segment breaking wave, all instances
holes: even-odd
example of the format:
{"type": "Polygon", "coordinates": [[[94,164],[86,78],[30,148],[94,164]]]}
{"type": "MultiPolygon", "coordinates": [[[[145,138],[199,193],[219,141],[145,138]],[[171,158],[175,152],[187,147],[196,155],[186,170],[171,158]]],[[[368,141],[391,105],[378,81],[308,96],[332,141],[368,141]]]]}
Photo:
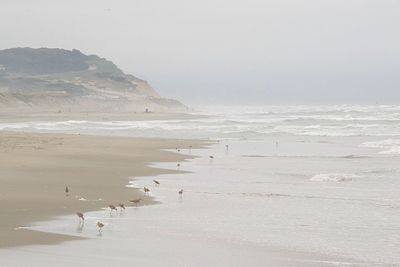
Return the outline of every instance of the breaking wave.
{"type": "MultiPolygon", "coordinates": [[[[233,107],[212,111],[206,110],[197,114],[207,115],[199,118],[180,120],[119,121],[96,121],[78,120],[56,121],[4,122],[0,122],[0,130],[9,130],[39,132],[55,132],[97,134],[156,137],[179,138],[263,138],[276,134],[287,134],[301,136],[340,137],[365,136],[387,136],[387,138],[393,138],[400,135],[400,106],[275,106],[270,107],[233,107]]],[[[386,147],[383,153],[396,154],[400,152],[399,147],[386,147]]]]}
{"type": "Polygon", "coordinates": [[[365,142],[360,146],[362,147],[373,148],[384,149],[378,153],[382,154],[395,155],[400,155],[400,139],[386,139],[385,140],[375,141],[365,142]]]}
{"type": "Polygon", "coordinates": [[[313,176],[310,180],[310,181],[323,182],[340,182],[351,181],[354,179],[360,178],[360,176],[354,174],[336,173],[328,173],[326,174],[318,174],[313,176]]]}

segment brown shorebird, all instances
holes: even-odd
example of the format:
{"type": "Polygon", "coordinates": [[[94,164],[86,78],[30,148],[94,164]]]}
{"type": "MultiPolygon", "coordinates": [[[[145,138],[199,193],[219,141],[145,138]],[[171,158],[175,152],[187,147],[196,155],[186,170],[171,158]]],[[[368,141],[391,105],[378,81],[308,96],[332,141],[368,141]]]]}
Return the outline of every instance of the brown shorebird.
{"type": "Polygon", "coordinates": [[[153,180],[153,181],[157,187],[159,184],[160,186],[160,182],[157,180],[153,180]]]}
{"type": "Polygon", "coordinates": [[[122,210],[125,211],[125,205],[121,203],[118,205],[121,209],[122,212],[122,210]]]}
{"type": "Polygon", "coordinates": [[[70,195],[69,194],[69,190],[68,186],[66,186],[65,191],[66,196],[70,195]]]}
{"type": "Polygon", "coordinates": [[[209,157],[210,159],[214,159],[214,156],[210,155],[209,157]]]}
{"type": "Polygon", "coordinates": [[[110,211],[111,214],[114,210],[117,212],[117,208],[113,205],[109,205],[110,211]]]}
{"type": "Polygon", "coordinates": [[[150,192],[150,189],[146,188],[145,186],[144,189],[145,194],[146,193],[150,192]]]}
{"type": "Polygon", "coordinates": [[[79,212],[76,213],[79,219],[79,223],[83,223],[84,221],[84,217],[83,213],[79,212]]]}
{"type": "Polygon", "coordinates": [[[182,189],[178,192],[181,197],[183,194],[183,189],[182,189]]]}
{"type": "Polygon", "coordinates": [[[179,169],[181,165],[179,164],[181,163],[177,163],[177,168],[179,169]]]}
{"type": "Polygon", "coordinates": [[[102,232],[102,228],[104,227],[104,224],[100,222],[97,222],[98,231],[101,232],[102,232]]]}
{"type": "Polygon", "coordinates": [[[138,198],[138,199],[129,200],[129,202],[134,203],[136,207],[138,205],[142,199],[138,198]]]}

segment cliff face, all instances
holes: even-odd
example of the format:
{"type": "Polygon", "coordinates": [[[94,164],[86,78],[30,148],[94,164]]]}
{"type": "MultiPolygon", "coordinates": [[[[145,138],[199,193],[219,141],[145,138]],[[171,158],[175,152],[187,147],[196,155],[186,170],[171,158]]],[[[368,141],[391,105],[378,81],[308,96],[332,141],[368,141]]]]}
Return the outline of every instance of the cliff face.
{"type": "Polygon", "coordinates": [[[0,108],[8,108],[49,110],[65,108],[82,111],[142,111],[147,108],[151,110],[181,110],[185,108],[181,103],[175,100],[162,98],[147,82],[131,75],[127,75],[112,62],[94,55],[86,55],[77,50],[70,50],[42,48],[38,49],[26,48],[13,48],[0,51],[0,108]]]}

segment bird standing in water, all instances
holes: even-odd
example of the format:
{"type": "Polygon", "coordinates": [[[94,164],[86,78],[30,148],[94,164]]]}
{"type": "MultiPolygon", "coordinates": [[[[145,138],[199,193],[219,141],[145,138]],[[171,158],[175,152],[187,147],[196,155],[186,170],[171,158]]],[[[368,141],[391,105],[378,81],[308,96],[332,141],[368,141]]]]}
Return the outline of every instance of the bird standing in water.
{"type": "Polygon", "coordinates": [[[121,209],[121,213],[123,211],[125,211],[125,205],[121,203],[118,205],[121,209]]]}
{"type": "Polygon", "coordinates": [[[139,198],[140,199],[129,200],[129,202],[134,203],[136,207],[140,202],[142,200],[139,198]]]}
{"type": "Polygon", "coordinates": [[[97,222],[98,231],[101,233],[102,231],[103,226],[104,228],[104,224],[100,222],[97,222]]]}
{"type": "Polygon", "coordinates": [[[76,213],[79,219],[79,223],[84,223],[84,217],[83,213],[79,212],[76,213]]]}
{"type": "Polygon", "coordinates": [[[113,205],[109,205],[110,211],[110,213],[111,215],[114,210],[117,212],[117,208],[113,205]]]}

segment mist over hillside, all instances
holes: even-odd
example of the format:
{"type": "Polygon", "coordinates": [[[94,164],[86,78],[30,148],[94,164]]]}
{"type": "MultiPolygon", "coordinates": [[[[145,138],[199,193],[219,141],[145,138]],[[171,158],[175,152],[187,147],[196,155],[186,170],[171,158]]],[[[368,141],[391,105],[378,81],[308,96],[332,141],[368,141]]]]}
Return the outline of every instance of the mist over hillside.
{"type": "Polygon", "coordinates": [[[13,48],[0,51],[0,106],[4,109],[24,109],[47,110],[62,109],[81,111],[142,111],[146,109],[153,110],[180,110],[186,107],[176,100],[163,98],[150,86],[148,82],[131,75],[126,74],[112,62],[96,55],[86,55],[77,50],[68,50],[53,48],[13,48]]]}

